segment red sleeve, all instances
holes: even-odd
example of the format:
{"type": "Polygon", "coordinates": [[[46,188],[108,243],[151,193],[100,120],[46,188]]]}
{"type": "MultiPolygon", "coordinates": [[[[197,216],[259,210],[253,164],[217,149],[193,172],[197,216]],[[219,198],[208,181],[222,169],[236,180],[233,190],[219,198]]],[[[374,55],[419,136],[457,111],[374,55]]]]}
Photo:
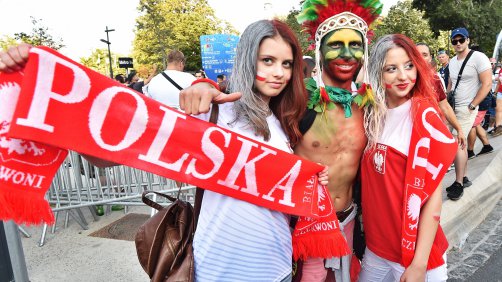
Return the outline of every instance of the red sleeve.
{"type": "Polygon", "coordinates": [[[445,99],[446,99],[446,94],[441,81],[438,75],[436,75],[435,74],[433,83],[434,91],[437,97],[437,101],[439,102],[445,99]]]}

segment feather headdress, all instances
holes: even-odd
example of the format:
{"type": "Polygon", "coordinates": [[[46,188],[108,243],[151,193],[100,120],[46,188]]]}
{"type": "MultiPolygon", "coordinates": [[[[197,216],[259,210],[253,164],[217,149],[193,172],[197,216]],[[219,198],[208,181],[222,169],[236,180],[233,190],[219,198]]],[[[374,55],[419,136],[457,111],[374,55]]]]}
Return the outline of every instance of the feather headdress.
{"type": "MultiPolygon", "coordinates": [[[[368,55],[368,37],[369,25],[380,15],[383,5],[379,0],[306,0],[302,6],[302,10],[297,18],[298,22],[302,25],[310,35],[310,39],[314,41],[315,45],[316,68],[320,70],[320,47],[322,38],[330,32],[339,29],[348,28],[358,31],[362,34],[365,49],[363,60],[363,84],[360,89],[359,93],[363,96],[364,104],[374,101],[372,92],[368,82],[368,71],[367,67],[368,55]]],[[[322,81],[322,71],[317,71],[317,75],[318,87],[323,88],[325,87],[322,81]]]]}

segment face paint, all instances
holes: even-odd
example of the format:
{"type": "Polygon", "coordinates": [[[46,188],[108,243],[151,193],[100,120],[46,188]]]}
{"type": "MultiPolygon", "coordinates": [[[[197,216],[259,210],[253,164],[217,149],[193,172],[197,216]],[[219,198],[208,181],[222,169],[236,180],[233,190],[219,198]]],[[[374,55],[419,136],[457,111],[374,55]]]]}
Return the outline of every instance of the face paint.
{"type": "Polygon", "coordinates": [[[321,44],[321,50],[323,61],[323,71],[326,72],[331,79],[338,82],[345,82],[351,80],[357,71],[361,63],[364,53],[364,49],[362,35],[357,31],[350,29],[340,29],[329,33],[323,38],[323,42],[321,44]]]}
{"type": "Polygon", "coordinates": [[[387,89],[391,89],[392,87],[392,85],[390,84],[385,83],[385,88],[387,89]]]}
{"type": "Polygon", "coordinates": [[[413,83],[416,83],[416,79],[411,79],[412,84],[413,83]]]}
{"type": "Polygon", "coordinates": [[[256,75],[256,79],[259,81],[264,81],[266,80],[265,76],[266,78],[266,74],[262,72],[258,71],[256,75]]]}
{"type": "Polygon", "coordinates": [[[434,220],[439,221],[440,221],[440,216],[439,215],[435,215],[433,216],[434,220]]]}

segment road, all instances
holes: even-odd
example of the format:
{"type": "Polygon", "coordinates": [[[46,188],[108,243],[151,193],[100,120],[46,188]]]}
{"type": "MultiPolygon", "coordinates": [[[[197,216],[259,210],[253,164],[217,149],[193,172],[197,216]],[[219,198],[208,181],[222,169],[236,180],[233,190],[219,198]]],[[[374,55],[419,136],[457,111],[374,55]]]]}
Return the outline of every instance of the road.
{"type": "Polygon", "coordinates": [[[449,281],[453,282],[460,281],[478,282],[493,281],[498,281],[502,282],[502,199],[485,220],[474,230],[460,247],[452,249],[448,254],[448,269],[449,281]]]}

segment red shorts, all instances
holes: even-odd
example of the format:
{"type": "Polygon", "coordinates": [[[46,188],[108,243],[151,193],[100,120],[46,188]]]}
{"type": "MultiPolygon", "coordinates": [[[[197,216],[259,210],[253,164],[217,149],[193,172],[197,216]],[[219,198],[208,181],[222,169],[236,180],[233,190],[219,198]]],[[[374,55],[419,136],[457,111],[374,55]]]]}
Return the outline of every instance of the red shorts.
{"type": "Polygon", "coordinates": [[[473,126],[472,126],[473,128],[479,125],[480,125],[484,118],[487,111],[478,111],[477,115],[474,122],[473,126]]]}

